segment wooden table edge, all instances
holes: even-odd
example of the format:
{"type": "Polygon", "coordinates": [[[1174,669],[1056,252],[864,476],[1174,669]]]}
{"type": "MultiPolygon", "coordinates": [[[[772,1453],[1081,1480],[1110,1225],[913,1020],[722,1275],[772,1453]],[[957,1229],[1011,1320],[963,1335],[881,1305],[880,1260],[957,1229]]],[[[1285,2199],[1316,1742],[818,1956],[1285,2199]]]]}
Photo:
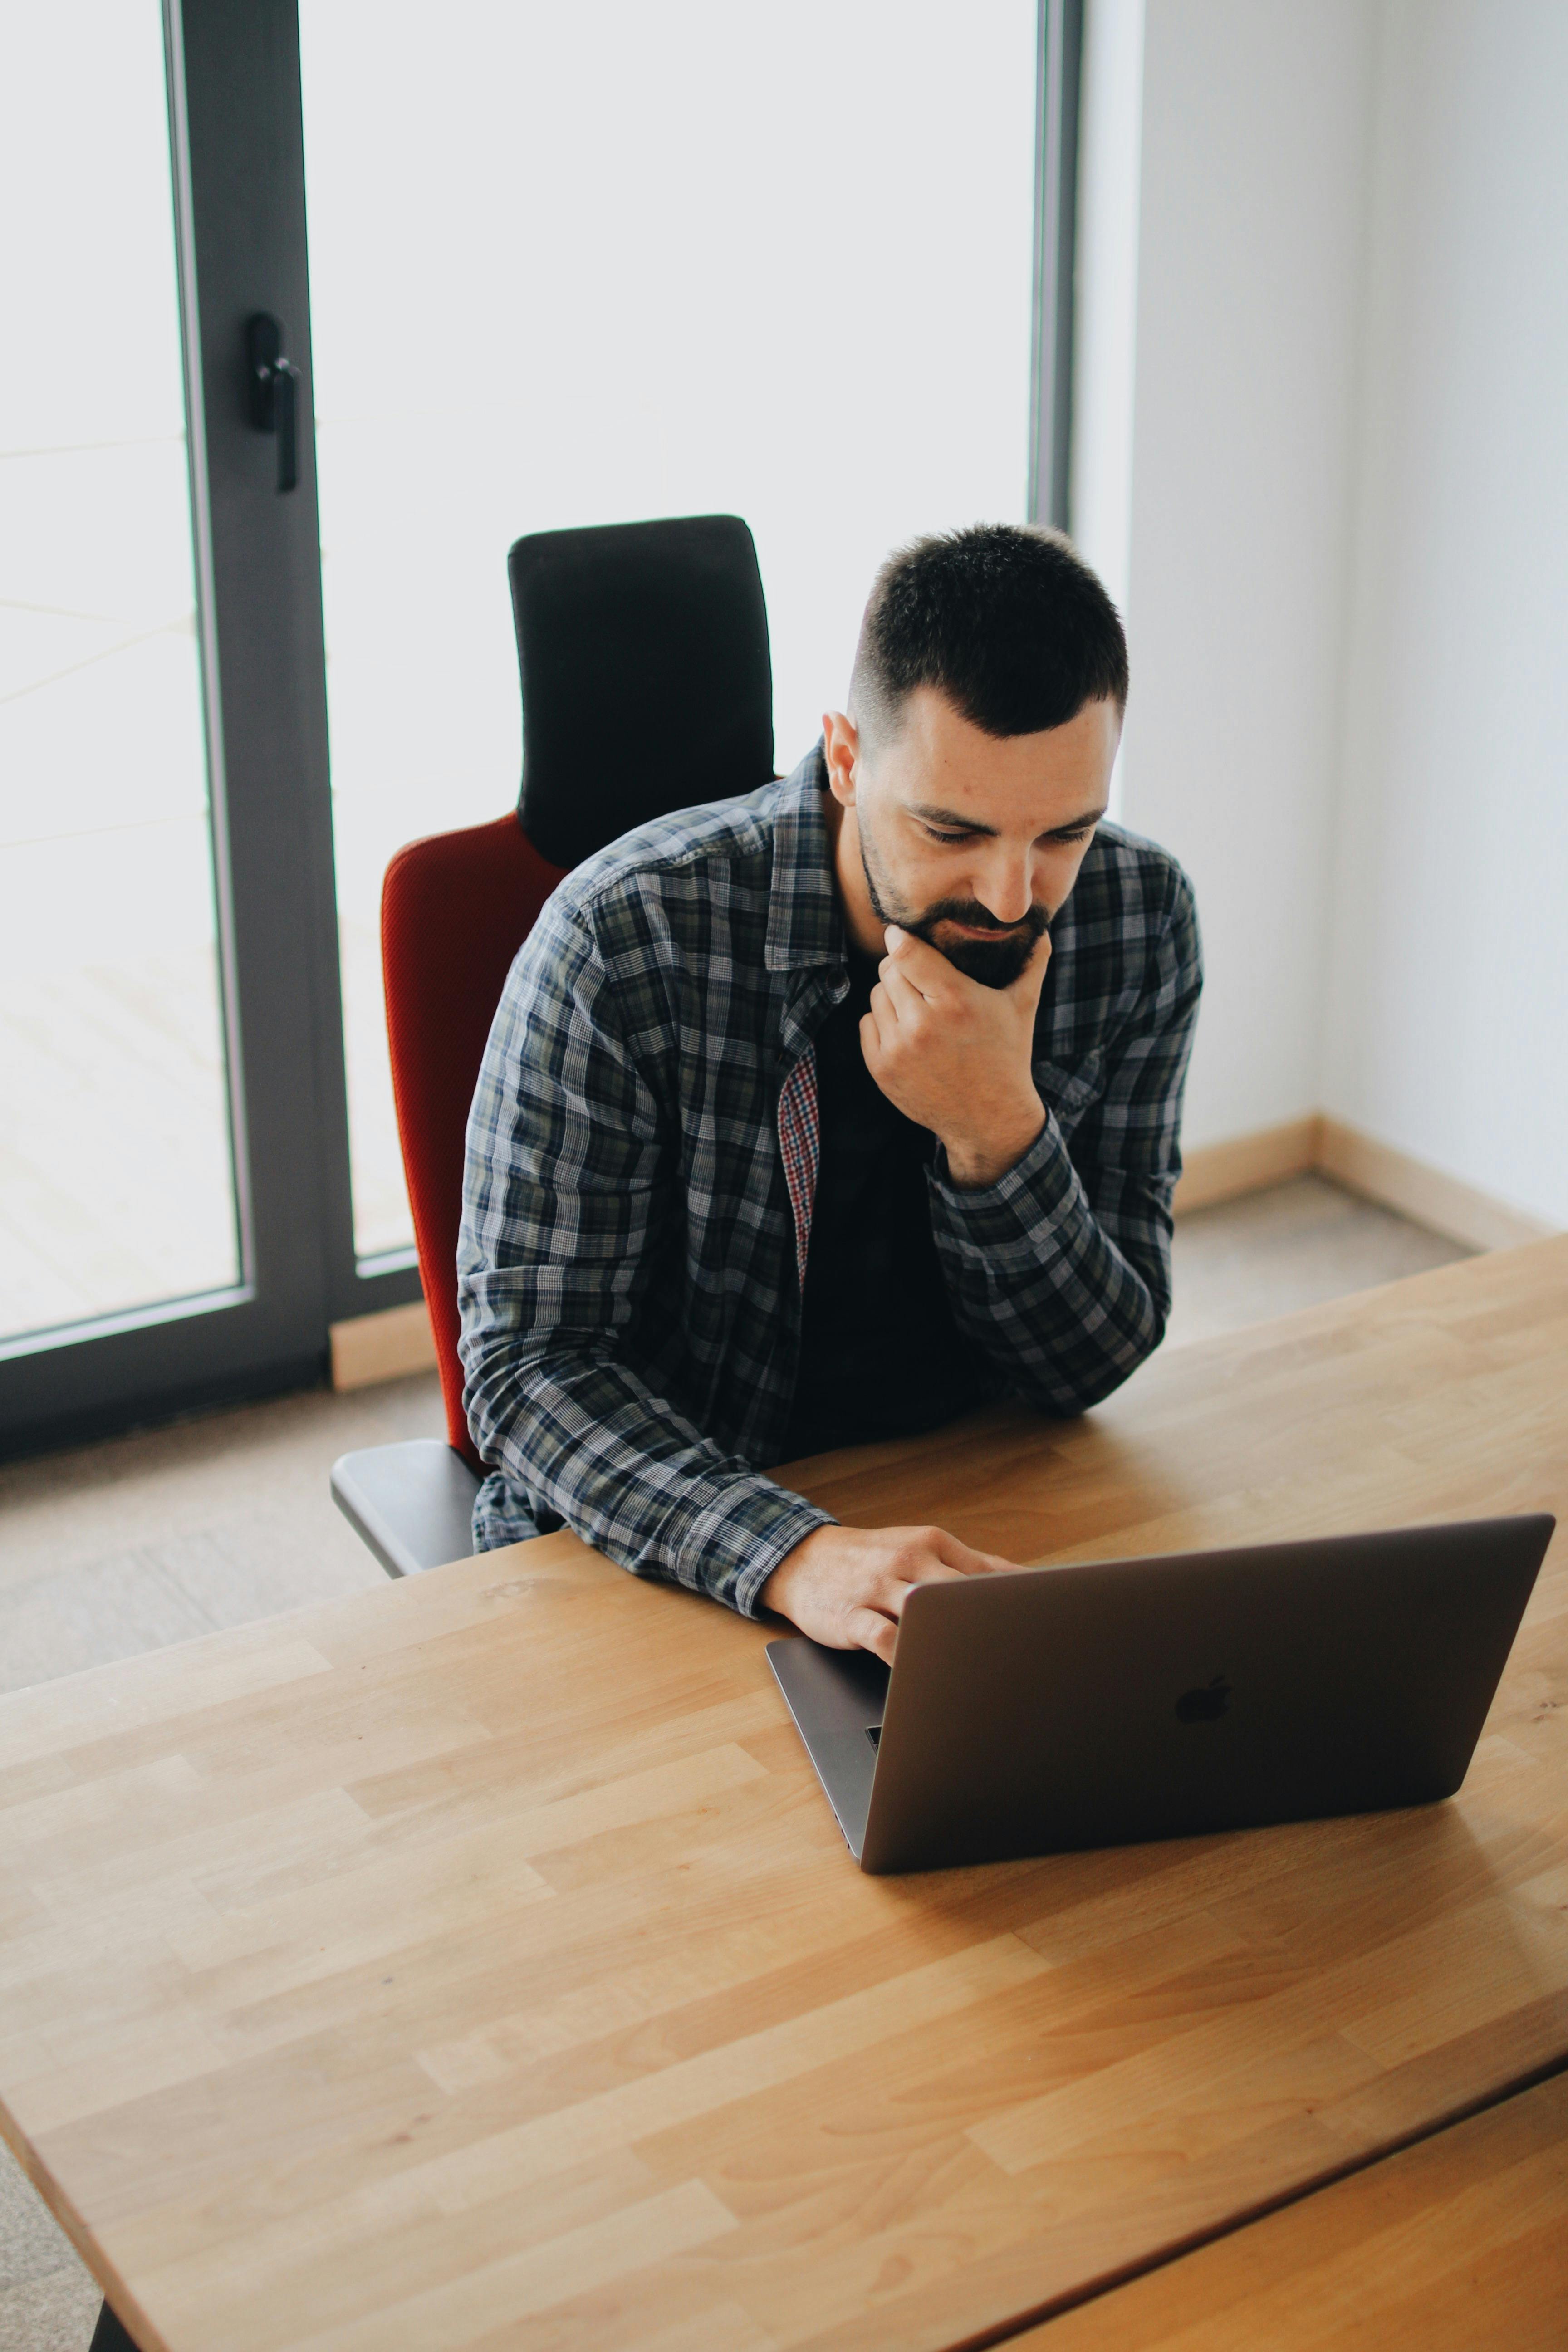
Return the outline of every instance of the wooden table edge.
{"type": "Polygon", "coordinates": [[[1357,2177],[1477,2117],[1502,2106],[1543,2084],[1568,2074],[1567,2051],[1489,2091],[1460,2103],[1419,2127],[1396,2135],[1363,2152],[1360,2152],[1241,2210],[1213,2226],[1192,2231],[1133,2263],[1123,2265],[1016,2316],[955,2341],[947,2352],[988,2352],[988,2347],[1012,2342],[1070,2312],[1082,2309],[1204,2249],[1222,2243],[1272,2216],[1301,2205],[1340,2183],[1357,2177]]]}

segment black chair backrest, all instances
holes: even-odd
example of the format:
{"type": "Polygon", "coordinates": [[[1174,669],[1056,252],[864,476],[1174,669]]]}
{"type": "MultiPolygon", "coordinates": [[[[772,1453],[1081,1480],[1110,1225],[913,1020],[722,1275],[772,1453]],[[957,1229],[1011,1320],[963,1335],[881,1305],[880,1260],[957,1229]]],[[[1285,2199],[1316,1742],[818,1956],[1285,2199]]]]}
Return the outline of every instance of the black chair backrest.
{"type": "Polygon", "coordinates": [[[523,771],[518,815],[524,834],[545,859],[568,868],[632,827],[669,811],[752,790],[773,774],[771,660],[765,604],[752,534],[741,518],[717,515],[532,534],[514,542],[508,562],[521,678],[523,771]]]}

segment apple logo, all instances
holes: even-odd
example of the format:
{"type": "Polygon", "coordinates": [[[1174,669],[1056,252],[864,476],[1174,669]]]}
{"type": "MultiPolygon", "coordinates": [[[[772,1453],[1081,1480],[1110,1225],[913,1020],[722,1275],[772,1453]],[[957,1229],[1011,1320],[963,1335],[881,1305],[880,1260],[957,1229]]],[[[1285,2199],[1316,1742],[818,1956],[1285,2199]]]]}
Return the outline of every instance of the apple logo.
{"type": "Polygon", "coordinates": [[[1184,1723],[1215,1721],[1226,1712],[1232,1688],[1223,1673],[1214,1677],[1207,1686],[1190,1689],[1178,1698],[1175,1707],[1176,1717],[1184,1723]]]}

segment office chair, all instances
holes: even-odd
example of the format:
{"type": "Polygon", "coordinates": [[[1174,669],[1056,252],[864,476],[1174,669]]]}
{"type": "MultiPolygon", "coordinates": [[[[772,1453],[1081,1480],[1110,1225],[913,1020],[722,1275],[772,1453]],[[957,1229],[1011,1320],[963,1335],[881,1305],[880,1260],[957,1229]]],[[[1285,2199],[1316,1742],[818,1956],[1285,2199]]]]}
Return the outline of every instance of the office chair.
{"type": "Polygon", "coordinates": [[[395,1108],[425,1295],[429,1308],[446,1410],[447,1435],[347,1453],[331,1470],[332,1497],[389,1574],[408,1574],[472,1553],[471,1511],[484,1467],[471,1444],[463,1410],[456,1276],[467,1119],[491,1021],[510,965],[563,873],[633,826],[670,811],[750,790],[773,776],[772,677],[766,612],[752,533],[738,517],[712,516],[528,535],[512,545],[508,561],[521,681],[524,772],[516,814],[410,845],[394,857],[384,882],[382,921],[384,979],[395,1108]]]}

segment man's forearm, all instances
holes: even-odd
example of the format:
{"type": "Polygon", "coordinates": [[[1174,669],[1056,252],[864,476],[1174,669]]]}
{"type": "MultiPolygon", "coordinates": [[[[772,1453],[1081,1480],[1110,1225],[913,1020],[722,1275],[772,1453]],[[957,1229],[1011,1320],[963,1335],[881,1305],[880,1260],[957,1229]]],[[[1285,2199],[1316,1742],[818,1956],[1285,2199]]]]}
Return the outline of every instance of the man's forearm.
{"type": "Polygon", "coordinates": [[[1164,1276],[1159,1182],[1142,1181],[1138,1207],[1148,1271],[1142,1270],[1097,1218],[1055,1119],[1048,1116],[1030,1150],[989,1187],[974,1189],[952,1183],[941,1165],[932,1181],[932,1223],[940,1257],[957,1318],[1018,1391],[1049,1412],[1075,1414],[1112,1393],[1161,1341],[1169,1303],[1168,1276],[1164,1276]]]}
{"type": "Polygon", "coordinates": [[[608,1350],[578,1350],[547,1339],[524,1348],[501,1343],[475,1352],[466,1394],[470,1426],[480,1452],[537,1504],[556,1512],[585,1542],[631,1570],[683,1584],[751,1616],[767,1578],[794,1548],[832,1517],[714,1444],[608,1350]]]}

